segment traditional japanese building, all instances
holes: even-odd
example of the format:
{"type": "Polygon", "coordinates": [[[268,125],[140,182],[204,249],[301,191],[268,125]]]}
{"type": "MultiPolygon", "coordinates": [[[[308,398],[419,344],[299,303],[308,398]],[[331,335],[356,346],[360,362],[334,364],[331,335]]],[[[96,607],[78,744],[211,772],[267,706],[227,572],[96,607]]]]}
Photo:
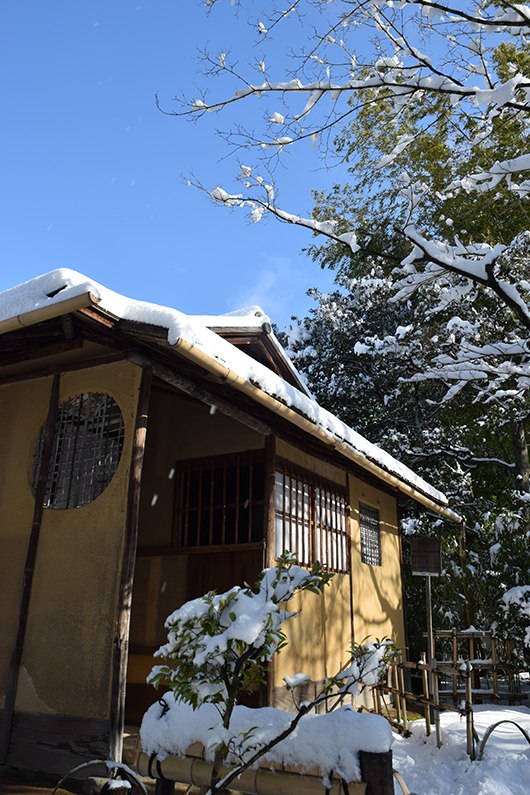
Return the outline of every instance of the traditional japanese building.
{"type": "Polygon", "coordinates": [[[96,758],[120,759],[124,720],[137,721],[158,695],[144,681],[154,662],[151,654],[165,641],[164,620],[177,606],[214,588],[221,592],[236,584],[250,583],[285,550],[296,553],[301,564],[308,565],[317,559],[336,574],[323,597],[304,594],[301,618],[286,628],[291,644],[275,661],[268,688],[257,694],[258,703],[281,704],[282,676],[302,670],[317,681],[341,669],[352,641],[387,636],[405,646],[398,505],[409,498],[456,522],[444,495],[316,404],[272,333],[268,319],[259,308],[220,317],[189,317],[175,310],[127,299],[70,270],[57,270],[0,294],[0,638],[0,691],[2,710],[0,761],[16,768],[65,774],[74,764],[96,758]]]}

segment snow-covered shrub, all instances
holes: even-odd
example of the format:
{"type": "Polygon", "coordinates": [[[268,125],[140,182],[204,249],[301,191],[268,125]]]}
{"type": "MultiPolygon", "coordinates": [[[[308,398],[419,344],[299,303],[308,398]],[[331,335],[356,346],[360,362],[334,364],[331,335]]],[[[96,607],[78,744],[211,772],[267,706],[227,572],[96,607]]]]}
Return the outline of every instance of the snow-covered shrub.
{"type": "MultiPolygon", "coordinates": [[[[143,750],[161,755],[184,753],[189,744],[199,738],[213,762],[211,793],[221,792],[245,769],[255,764],[296,730],[302,718],[326,717],[308,714],[319,704],[330,698],[334,709],[342,704],[346,695],[359,692],[359,687],[374,684],[384,669],[385,663],[394,653],[394,646],[387,641],[354,646],[346,667],[336,675],[325,679],[321,693],[312,701],[301,703],[295,716],[272,709],[252,710],[237,705],[241,696],[255,685],[265,684],[269,661],[287,642],[281,627],[284,621],[297,615],[281,607],[301,590],[320,594],[333,575],[323,570],[317,561],[309,570],[296,565],[295,556],[285,553],[274,568],[264,569],[255,589],[237,586],[222,594],[211,592],[182,606],[167,618],[168,642],[155,654],[163,659],[163,664],[153,668],[148,680],[157,688],[162,681],[173,691],[150,708],[143,721],[141,733],[143,750]],[[183,731],[183,711],[189,713],[190,708],[197,716],[198,735],[193,739],[183,731]],[[228,777],[221,780],[221,766],[226,760],[236,765],[228,777]]],[[[288,690],[312,680],[300,673],[285,679],[288,690]]],[[[389,748],[388,736],[378,721],[382,744],[389,748]]],[[[368,750],[373,750],[374,742],[368,739],[374,726],[366,724],[368,750]]],[[[361,737],[365,730],[356,728],[361,737]]],[[[343,720],[355,721],[351,715],[343,720]]]]}

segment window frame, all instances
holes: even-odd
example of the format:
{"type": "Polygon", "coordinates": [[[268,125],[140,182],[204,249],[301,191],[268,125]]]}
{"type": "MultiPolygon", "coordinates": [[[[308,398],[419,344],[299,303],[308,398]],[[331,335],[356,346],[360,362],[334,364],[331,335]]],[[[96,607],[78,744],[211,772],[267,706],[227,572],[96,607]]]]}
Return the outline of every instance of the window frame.
{"type": "MultiPolygon", "coordinates": [[[[299,545],[302,553],[299,559],[301,565],[310,566],[321,557],[326,557],[319,562],[327,570],[348,575],[351,571],[351,535],[349,493],[348,488],[302,468],[285,459],[276,457],[274,468],[273,520],[274,528],[274,552],[275,556],[289,548],[286,543],[286,524],[289,525],[289,540],[293,543],[292,524],[297,522],[294,531],[297,537],[296,550],[288,550],[297,554],[299,545]],[[285,484],[286,478],[296,482],[297,512],[285,511],[285,484]],[[307,519],[304,510],[300,519],[298,494],[300,484],[303,488],[302,495],[307,488],[309,507],[307,519]],[[278,473],[283,476],[284,491],[282,509],[278,511],[277,480],[278,473]],[[324,510],[330,522],[326,523],[322,521],[322,492],[326,495],[324,510]],[[283,516],[281,544],[278,544],[278,516],[283,516]],[[306,532],[303,526],[308,523],[307,537],[309,543],[307,553],[305,547],[306,532]],[[337,528],[337,511],[341,512],[338,519],[343,528],[337,528]],[[302,531],[300,536],[300,520],[302,524],[302,531]],[[326,555],[321,554],[325,547],[326,555]]],[[[294,501],[290,497],[289,506],[294,501]]],[[[293,490],[289,485],[291,496],[293,490]]]]}
{"type": "MultiPolygon", "coordinates": [[[[122,410],[114,397],[107,392],[86,391],[67,398],[58,404],[53,437],[51,457],[48,468],[44,502],[44,507],[55,510],[68,510],[85,507],[95,501],[110,485],[119,466],[125,442],[125,422],[122,410]]],[[[47,424],[47,420],[41,427],[34,447],[32,485],[36,490],[40,475],[47,424]]]]}
{"type": "Polygon", "coordinates": [[[378,508],[367,503],[359,501],[359,523],[360,543],[361,563],[372,566],[382,567],[381,527],[380,512],[378,508]]]}
{"type": "MultiPolygon", "coordinates": [[[[175,477],[173,512],[172,545],[165,549],[183,554],[224,550],[263,549],[266,542],[266,499],[265,476],[265,450],[260,449],[253,451],[244,451],[240,453],[192,458],[175,462],[175,477]],[[209,543],[189,545],[182,543],[184,534],[188,534],[188,525],[182,526],[182,517],[186,517],[185,522],[189,521],[190,507],[182,505],[182,478],[188,472],[188,480],[186,486],[188,500],[190,487],[189,473],[212,471],[221,468],[225,470],[235,465],[237,469],[236,499],[233,505],[217,505],[212,502],[214,486],[213,477],[211,481],[210,502],[208,508],[210,512],[209,529],[209,543]],[[252,500],[252,470],[255,464],[263,465],[263,498],[256,500],[252,500]],[[244,466],[249,466],[249,503],[247,509],[239,497],[240,469],[244,466]],[[262,505],[262,541],[251,541],[252,527],[252,508],[262,505]],[[213,513],[215,509],[224,510],[221,544],[213,544],[213,513]],[[225,536],[226,507],[234,508],[236,521],[234,531],[235,541],[226,543],[225,536]],[[239,511],[242,507],[248,511],[249,525],[247,529],[247,541],[238,542],[239,520],[239,511]]],[[[196,541],[200,539],[200,516],[204,506],[200,504],[197,507],[197,518],[196,541]]],[[[226,488],[226,480],[222,487],[226,488]]]]}

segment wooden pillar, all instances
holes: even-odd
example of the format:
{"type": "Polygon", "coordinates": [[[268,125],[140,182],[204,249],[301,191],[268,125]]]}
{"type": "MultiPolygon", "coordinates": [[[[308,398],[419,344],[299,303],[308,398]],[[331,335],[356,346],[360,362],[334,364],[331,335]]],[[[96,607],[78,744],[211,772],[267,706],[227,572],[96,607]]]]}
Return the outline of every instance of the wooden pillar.
{"type": "MultiPolygon", "coordinates": [[[[274,567],[275,562],[275,449],[275,437],[271,435],[265,438],[265,489],[264,512],[265,542],[263,564],[264,568],[274,567]]],[[[274,691],[274,656],[268,665],[266,702],[268,706],[275,706],[274,691]]]]}
{"type": "Polygon", "coordinates": [[[9,750],[19,672],[24,644],[28,617],[33,578],[35,568],[38,544],[42,521],[49,466],[52,453],[57,413],[60,379],[60,373],[55,373],[53,380],[46,425],[46,430],[39,478],[36,490],[34,513],[26,559],[18,623],[17,633],[8,672],[8,676],[0,737],[0,765],[6,764],[9,750]]]}
{"type": "Polygon", "coordinates": [[[359,751],[359,757],[362,781],[366,784],[366,795],[394,795],[393,771],[392,762],[392,751],[380,753],[375,753],[363,751],[359,751]]]}
{"type": "Polygon", "coordinates": [[[108,759],[114,761],[121,762],[123,745],[123,734],[125,710],[125,697],[129,642],[129,630],[132,599],[132,592],[137,542],[141,478],[144,457],[147,427],[148,409],[152,379],[152,368],[144,367],[142,373],[138,401],[128,491],[126,524],[118,598],[118,612],[115,630],[112,671],[110,727],[108,759]]]}
{"type": "Polygon", "coordinates": [[[264,504],[265,536],[264,567],[272,567],[275,563],[275,458],[275,437],[271,435],[265,438],[265,499],[264,504]]]}

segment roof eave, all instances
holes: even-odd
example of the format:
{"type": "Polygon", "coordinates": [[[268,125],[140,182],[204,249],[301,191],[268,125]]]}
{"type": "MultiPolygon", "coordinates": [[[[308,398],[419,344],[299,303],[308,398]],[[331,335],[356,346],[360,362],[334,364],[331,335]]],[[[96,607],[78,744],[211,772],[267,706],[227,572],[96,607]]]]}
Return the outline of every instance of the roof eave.
{"type": "Polygon", "coordinates": [[[390,484],[406,495],[449,521],[459,524],[464,520],[446,505],[438,502],[432,497],[360,453],[349,445],[326,432],[323,428],[236,373],[180,337],[173,346],[180,353],[212,374],[222,378],[224,382],[243,392],[269,409],[280,415],[306,432],[314,436],[381,480],[390,484]]]}
{"type": "MultiPolygon", "coordinates": [[[[360,453],[350,446],[328,433],[315,423],[247,380],[182,338],[179,338],[171,347],[187,358],[249,396],[266,407],[334,449],[383,481],[391,484],[401,492],[430,510],[454,523],[460,523],[464,520],[446,505],[439,503],[432,497],[360,453]]],[[[77,296],[60,301],[55,301],[49,305],[0,321],[0,335],[20,329],[86,308],[97,307],[102,300],[89,290],[77,296]]]]}
{"type": "Polygon", "coordinates": [[[88,291],[79,295],[59,301],[55,301],[46,306],[35,309],[0,321],[0,335],[25,328],[82,309],[96,306],[100,303],[101,299],[90,291],[88,291]]]}

